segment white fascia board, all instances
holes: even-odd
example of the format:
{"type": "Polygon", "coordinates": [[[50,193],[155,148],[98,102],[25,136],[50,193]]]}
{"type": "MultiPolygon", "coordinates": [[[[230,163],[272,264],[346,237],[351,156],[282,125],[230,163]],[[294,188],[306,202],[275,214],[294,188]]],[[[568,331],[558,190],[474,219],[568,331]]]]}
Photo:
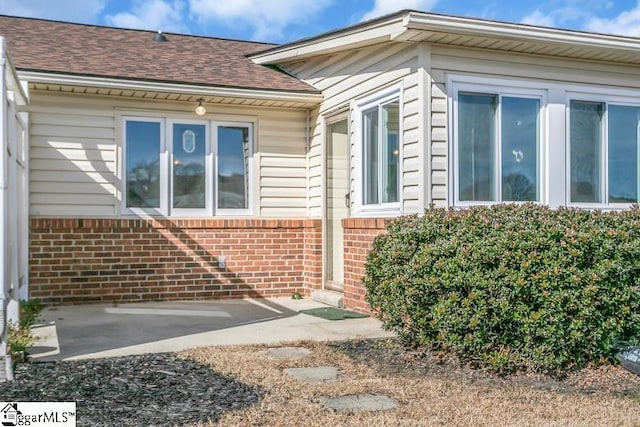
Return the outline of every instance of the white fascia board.
{"type": "Polygon", "coordinates": [[[7,71],[7,83],[8,89],[14,92],[16,96],[16,101],[18,105],[25,105],[29,103],[29,98],[28,91],[23,85],[15,69],[9,56],[6,56],[7,64],[6,73],[7,71]]]}
{"type": "Polygon", "coordinates": [[[390,21],[385,21],[369,28],[360,26],[349,31],[342,31],[299,42],[294,42],[288,45],[284,45],[280,48],[272,49],[262,54],[258,53],[250,57],[254,63],[262,65],[280,63],[317,55],[325,54],[367,46],[391,40],[406,30],[404,17],[398,17],[390,21]]]}
{"type": "Polygon", "coordinates": [[[266,100],[272,100],[288,102],[313,103],[320,103],[324,97],[319,93],[310,93],[300,92],[220,87],[143,81],[102,77],[83,76],[42,72],[18,71],[20,80],[32,83],[39,83],[116,89],[121,90],[148,91],[152,92],[175,93],[200,96],[209,96],[266,100]]]}
{"type": "Polygon", "coordinates": [[[508,23],[449,16],[414,13],[409,13],[406,26],[410,30],[418,30],[484,37],[496,39],[505,39],[543,43],[622,50],[630,51],[636,53],[640,50],[640,39],[637,38],[575,31],[508,23]]]}

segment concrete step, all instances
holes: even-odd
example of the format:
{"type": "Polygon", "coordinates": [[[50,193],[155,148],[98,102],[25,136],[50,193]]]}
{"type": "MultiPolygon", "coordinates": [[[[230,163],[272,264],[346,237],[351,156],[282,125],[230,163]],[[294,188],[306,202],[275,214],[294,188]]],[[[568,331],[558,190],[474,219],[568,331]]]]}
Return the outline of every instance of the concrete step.
{"type": "Polygon", "coordinates": [[[316,290],[312,291],[311,298],[314,301],[340,308],[344,307],[343,306],[343,293],[334,291],[324,290],[316,290]]]}

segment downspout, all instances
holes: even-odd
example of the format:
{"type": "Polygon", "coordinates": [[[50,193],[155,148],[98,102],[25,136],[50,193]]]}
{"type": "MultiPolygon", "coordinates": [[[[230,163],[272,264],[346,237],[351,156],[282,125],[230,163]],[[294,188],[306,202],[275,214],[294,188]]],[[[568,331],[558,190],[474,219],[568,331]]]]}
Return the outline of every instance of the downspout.
{"type": "Polygon", "coordinates": [[[8,283],[6,282],[7,276],[7,268],[6,237],[7,226],[6,205],[7,183],[5,179],[7,171],[5,170],[7,153],[6,148],[7,139],[6,116],[6,107],[7,103],[6,94],[6,47],[4,38],[0,36],[0,282],[1,286],[0,299],[0,358],[3,358],[5,362],[5,371],[7,380],[13,380],[13,373],[10,355],[8,355],[7,334],[7,299],[8,283]]]}
{"type": "Polygon", "coordinates": [[[306,136],[305,134],[306,142],[306,188],[307,210],[307,218],[311,217],[310,189],[310,150],[311,146],[310,129],[310,124],[311,108],[307,108],[306,127],[306,136]]]}

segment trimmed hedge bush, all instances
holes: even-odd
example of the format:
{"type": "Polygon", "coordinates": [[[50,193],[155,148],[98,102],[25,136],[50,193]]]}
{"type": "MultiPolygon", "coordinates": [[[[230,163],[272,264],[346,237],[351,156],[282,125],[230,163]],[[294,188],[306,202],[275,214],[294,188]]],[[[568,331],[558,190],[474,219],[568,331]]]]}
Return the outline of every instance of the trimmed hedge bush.
{"type": "Polygon", "coordinates": [[[455,353],[464,360],[483,364],[498,371],[527,370],[558,372],[613,360],[616,344],[620,342],[637,342],[640,336],[640,210],[636,208],[620,212],[604,212],[562,208],[555,210],[533,204],[505,204],[489,207],[476,207],[459,211],[429,208],[423,216],[400,217],[389,224],[388,233],[377,237],[367,260],[364,282],[367,292],[367,300],[387,329],[394,331],[407,343],[455,353]]]}

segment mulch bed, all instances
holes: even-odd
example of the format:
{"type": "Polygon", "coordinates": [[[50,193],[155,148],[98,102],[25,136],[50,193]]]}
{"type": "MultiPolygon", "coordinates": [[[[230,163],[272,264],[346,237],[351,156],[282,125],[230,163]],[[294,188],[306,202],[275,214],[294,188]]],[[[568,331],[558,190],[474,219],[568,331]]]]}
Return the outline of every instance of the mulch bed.
{"type": "Polygon", "coordinates": [[[176,357],[168,353],[79,361],[21,364],[16,368],[15,381],[0,384],[0,396],[7,401],[77,401],[78,426],[156,426],[179,425],[210,421],[215,423],[224,411],[238,410],[258,402],[264,393],[213,371],[208,367],[191,360],[176,357]]]}
{"type": "Polygon", "coordinates": [[[501,388],[521,386],[542,390],[565,393],[604,394],[636,397],[640,397],[640,376],[632,374],[619,366],[603,366],[586,368],[569,374],[562,379],[543,374],[533,373],[519,373],[507,375],[498,375],[488,370],[471,366],[450,355],[443,355],[424,350],[406,348],[396,339],[378,339],[356,340],[330,343],[331,347],[348,355],[355,362],[373,365],[380,376],[401,375],[411,376],[427,374],[431,376],[455,380],[462,383],[492,386],[501,388]]]}
{"type": "MultiPolygon", "coordinates": [[[[81,361],[20,364],[15,373],[16,381],[0,384],[0,396],[7,401],[77,401],[78,426],[156,426],[216,423],[225,412],[245,409],[260,402],[266,395],[267,391],[215,372],[209,367],[192,360],[167,353],[81,361]]],[[[517,374],[501,376],[486,370],[471,367],[452,357],[403,347],[396,339],[370,339],[326,343],[335,351],[345,354],[354,362],[373,367],[380,377],[415,377],[420,375],[451,380],[461,384],[471,384],[502,389],[523,387],[553,392],[628,396],[640,399],[640,376],[632,374],[618,366],[605,366],[580,370],[560,379],[541,374],[517,374]]]]}

